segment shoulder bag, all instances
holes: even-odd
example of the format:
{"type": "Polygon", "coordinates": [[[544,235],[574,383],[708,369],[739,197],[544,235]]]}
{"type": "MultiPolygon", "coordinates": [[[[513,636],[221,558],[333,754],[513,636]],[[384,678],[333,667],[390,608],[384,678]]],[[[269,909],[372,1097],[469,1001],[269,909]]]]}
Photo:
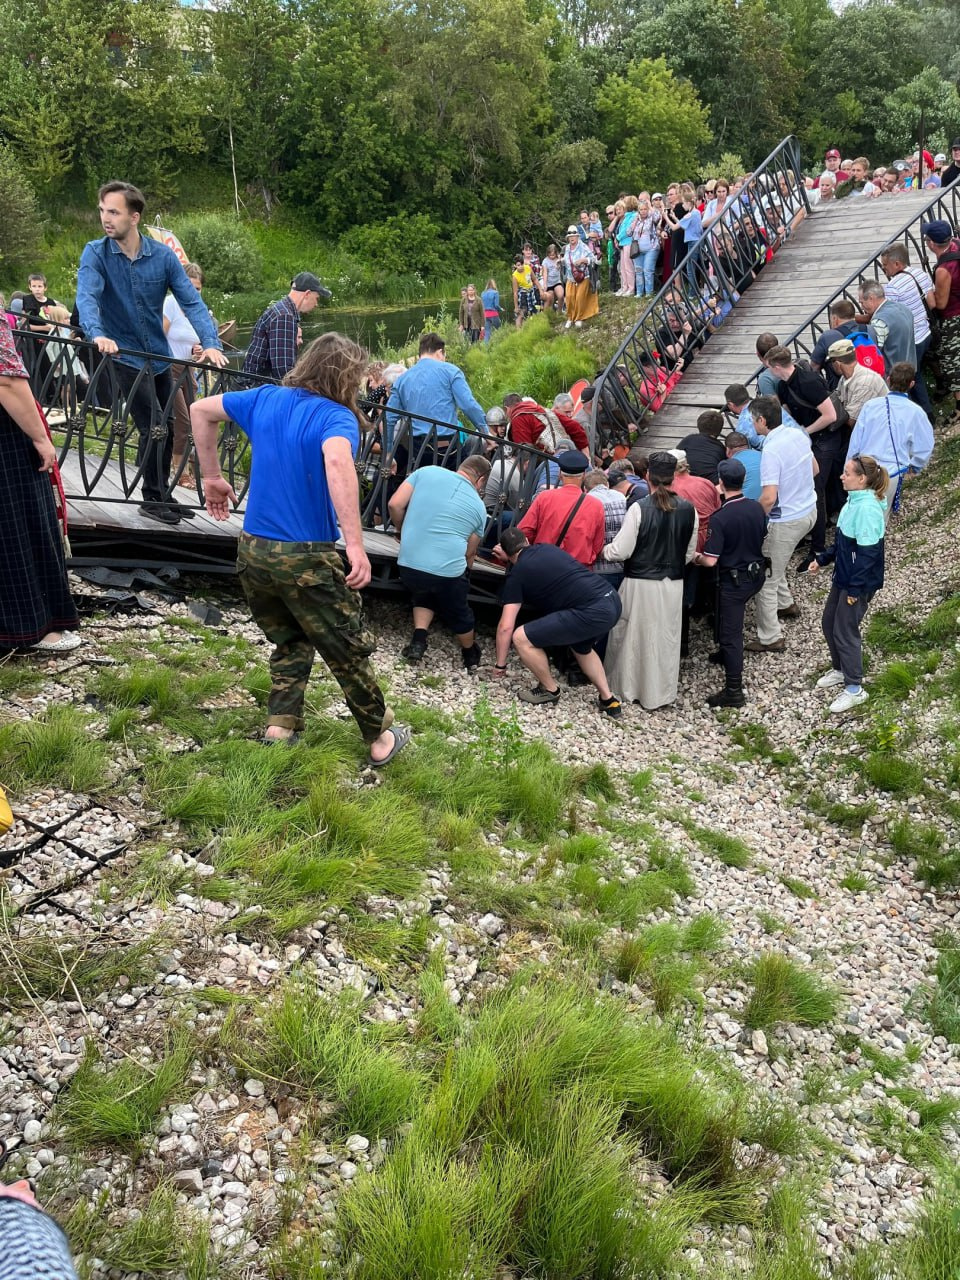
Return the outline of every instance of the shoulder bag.
{"type": "Polygon", "coordinates": [[[559,535],[555,540],[554,546],[560,547],[565,538],[578,511],[588,495],[586,491],[582,491],[577,501],[571,510],[563,526],[559,535]]]}

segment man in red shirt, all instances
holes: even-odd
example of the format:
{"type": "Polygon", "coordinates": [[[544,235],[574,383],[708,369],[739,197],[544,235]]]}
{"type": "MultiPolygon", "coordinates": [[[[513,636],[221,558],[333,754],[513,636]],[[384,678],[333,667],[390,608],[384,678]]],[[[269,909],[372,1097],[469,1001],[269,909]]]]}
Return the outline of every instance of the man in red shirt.
{"type": "Polygon", "coordinates": [[[587,567],[592,566],[604,544],[605,526],[605,510],[602,502],[583,491],[583,478],[590,465],[588,459],[577,450],[568,450],[559,454],[556,459],[560,473],[560,486],[554,489],[546,489],[537,495],[527,512],[517,524],[532,545],[545,543],[557,545],[587,567]]]}
{"type": "Polygon", "coordinates": [[[547,410],[530,397],[522,397],[517,393],[508,393],[503,400],[503,406],[508,418],[508,438],[515,444],[522,444],[536,447],[547,453],[554,453],[559,439],[569,439],[580,450],[588,453],[588,440],[582,426],[572,415],[555,409],[547,410]]]}

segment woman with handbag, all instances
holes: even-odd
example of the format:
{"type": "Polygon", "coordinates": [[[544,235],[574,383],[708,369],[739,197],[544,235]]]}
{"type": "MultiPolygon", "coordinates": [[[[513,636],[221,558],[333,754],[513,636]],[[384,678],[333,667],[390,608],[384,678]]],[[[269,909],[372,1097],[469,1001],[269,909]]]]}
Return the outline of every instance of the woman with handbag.
{"type": "Polygon", "coordinates": [[[572,223],[568,228],[562,260],[567,314],[565,329],[573,326],[580,328],[585,320],[591,319],[599,315],[599,305],[597,284],[598,268],[593,252],[580,238],[577,226],[572,223]]]}

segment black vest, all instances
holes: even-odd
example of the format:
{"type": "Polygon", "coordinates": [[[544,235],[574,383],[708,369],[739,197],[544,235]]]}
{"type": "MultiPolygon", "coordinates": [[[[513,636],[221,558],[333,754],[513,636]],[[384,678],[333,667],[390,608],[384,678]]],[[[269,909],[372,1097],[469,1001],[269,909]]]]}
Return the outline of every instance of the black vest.
{"type": "Polygon", "coordinates": [[[695,509],[691,503],[675,494],[676,508],[672,511],[662,511],[650,496],[643,497],[638,504],[643,510],[639,538],[634,550],[624,564],[625,578],[653,580],[679,580],[684,574],[687,547],[694,529],[695,509]]]}

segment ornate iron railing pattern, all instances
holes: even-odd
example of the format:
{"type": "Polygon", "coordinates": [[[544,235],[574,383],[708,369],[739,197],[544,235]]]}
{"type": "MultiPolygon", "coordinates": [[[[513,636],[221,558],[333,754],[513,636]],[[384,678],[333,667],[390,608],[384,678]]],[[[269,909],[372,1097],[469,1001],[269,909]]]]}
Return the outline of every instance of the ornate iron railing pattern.
{"type": "MultiPolygon", "coordinates": [[[[145,472],[162,465],[170,422],[196,396],[222,394],[270,381],[229,368],[219,369],[190,362],[172,364],[139,352],[122,352],[143,362],[139,370],[100,354],[92,344],[58,334],[46,335],[18,328],[13,337],[28,370],[34,394],[48,415],[61,464],[71,454],[78,463],[79,486],[67,484],[66,499],[114,503],[138,503],[145,472]],[[144,448],[133,408],[138,399],[149,411],[144,448]],[[162,404],[155,393],[155,374],[171,372],[170,388],[162,404]]],[[[385,529],[390,497],[408,472],[432,462],[455,469],[470,454],[482,452],[492,464],[486,504],[489,512],[487,540],[492,545],[505,525],[528,508],[539,489],[557,484],[557,469],[542,451],[460,425],[414,415],[398,415],[379,404],[361,403],[364,424],[355,461],[361,488],[361,521],[366,529],[385,529]]],[[[220,466],[243,504],[250,481],[250,440],[232,421],[222,424],[219,441],[220,466]]],[[[199,505],[204,494],[188,427],[180,460],[170,472],[164,497],[171,500],[179,483],[192,468],[196,478],[199,505]]]]}
{"type": "MultiPolygon", "coordinates": [[[[936,219],[947,220],[956,234],[960,224],[960,177],[948,187],[936,193],[930,192],[919,208],[915,205],[896,232],[887,236],[870,257],[862,261],[843,283],[818,306],[784,341],[784,345],[792,348],[798,358],[808,358],[820,337],[830,328],[829,315],[831,306],[841,298],[849,300],[859,309],[859,285],[869,280],[886,280],[879,262],[883,252],[889,245],[898,242],[906,244],[913,264],[923,265],[932,275],[935,264],[928,253],[920,230],[921,224],[936,219]]],[[[748,386],[755,382],[764,367],[759,365],[749,380],[748,386]]]]}
{"type": "Polygon", "coordinates": [[[667,398],[679,372],[712,335],[707,299],[715,295],[734,304],[766,265],[768,251],[774,251],[789,234],[798,217],[811,210],[801,171],[797,138],[790,136],[784,139],[754,172],[740,194],[708,229],[686,258],[676,266],[652,301],[646,304],[597,382],[593,403],[594,440],[601,446],[622,435],[630,425],[637,425],[667,398]]]}

